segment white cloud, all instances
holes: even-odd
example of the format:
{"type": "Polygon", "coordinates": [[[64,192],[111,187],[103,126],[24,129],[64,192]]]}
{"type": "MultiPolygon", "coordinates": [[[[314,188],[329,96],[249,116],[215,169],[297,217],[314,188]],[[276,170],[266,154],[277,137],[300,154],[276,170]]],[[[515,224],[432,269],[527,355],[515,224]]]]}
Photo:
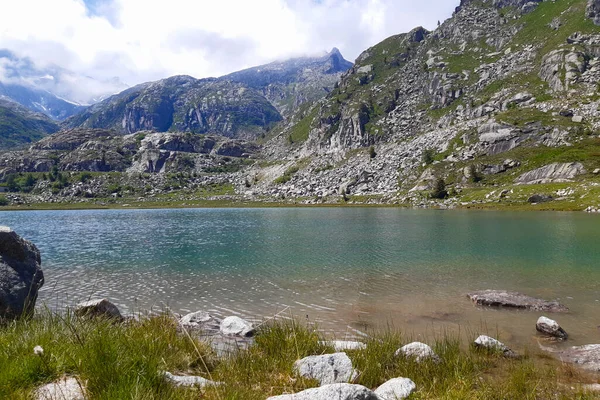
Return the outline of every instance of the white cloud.
{"type": "Polygon", "coordinates": [[[27,56],[41,66],[55,64],[70,70],[102,79],[118,76],[129,85],[177,74],[186,74],[198,77],[217,76],[243,68],[293,56],[319,53],[337,46],[346,58],[353,60],[365,49],[391,35],[407,31],[420,25],[433,29],[437,22],[450,16],[456,4],[451,0],[335,0],[172,0],[164,1],[132,0],[87,0],[87,4],[82,0],[21,0],[5,2],[0,18],[0,48],[8,48],[20,56],[27,56]]]}

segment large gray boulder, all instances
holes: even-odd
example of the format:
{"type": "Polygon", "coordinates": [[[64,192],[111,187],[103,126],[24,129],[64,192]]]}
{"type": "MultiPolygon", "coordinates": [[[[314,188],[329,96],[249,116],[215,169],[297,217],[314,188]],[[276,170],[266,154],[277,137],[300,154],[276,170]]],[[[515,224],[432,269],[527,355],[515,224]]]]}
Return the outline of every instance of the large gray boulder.
{"type": "Polygon", "coordinates": [[[311,356],[302,359],[295,362],[294,369],[298,374],[304,377],[318,380],[321,386],[336,383],[348,383],[353,381],[357,378],[358,374],[353,368],[351,360],[344,351],[339,353],[311,356]]]}
{"type": "Polygon", "coordinates": [[[45,282],[41,266],[40,252],[34,244],[22,238],[9,228],[0,226],[0,319],[10,319],[33,313],[39,290],[45,282]]]}
{"type": "Polygon", "coordinates": [[[595,25],[600,25],[600,0],[588,0],[588,3],[586,11],[586,16],[591,19],[592,19],[595,25]]]}
{"type": "Polygon", "coordinates": [[[330,384],[318,388],[308,389],[298,393],[270,397],[266,400],[381,400],[376,394],[364,386],[345,383],[339,383],[337,384],[330,384]]]}
{"type": "Polygon", "coordinates": [[[567,332],[555,321],[544,316],[541,316],[538,320],[536,324],[536,330],[547,335],[557,338],[561,340],[567,340],[568,336],[567,332]]]}
{"type": "Polygon", "coordinates": [[[82,384],[75,378],[71,377],[65,377],[53,382],[45,385],[38,388],[35,392],[34,398],[37,400],[85,400],[86,398],[82,384]]]}
{"type": "Polygon", "coordinates": [[[400,400],[408,398],[411,394],[416,388],[416,384],[410,379],[406,378],[395,378],[386,382],[380,386],[374,391],[380,400],[400,400]]]}
{"type": "Polygon", "coordinates": [[[485,290],[471,293],[467,295],[475,304],[483,306],[511,308],[536,311],[557,312],[568,312],[569,309],[556,301],[548,301],[541,299],[535,298],[516,292],[511,292],[500,290],[485,290]]]}

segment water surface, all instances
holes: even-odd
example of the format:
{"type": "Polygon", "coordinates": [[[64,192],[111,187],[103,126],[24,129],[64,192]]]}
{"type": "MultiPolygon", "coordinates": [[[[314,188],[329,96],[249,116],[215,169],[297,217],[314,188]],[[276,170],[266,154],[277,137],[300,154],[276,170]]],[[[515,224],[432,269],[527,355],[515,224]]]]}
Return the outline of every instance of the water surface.
{"type": "Polygon", "coordinates": [[[600,342],[600,220],[597,216],[575,213],[445,211],[362,208],[276,208],[266,209],[119,210],[0,212],[0,225],[8,225],[41,248],[46,283],[39,298],[51,307],[61,307],[91,297],[106,296],[128,311],[168,307],[180,313],[205,309],[220,316],[234,314],[256,319],[265,318],[287,309],[282,315],[306,318],[340,337],[359,335],[377,327],[392,326],[419,337],[445,329],[489,333],[516,345],[536,345],[535,324],[540,313],[485,309],[473,306],[465,295],[470,291],[484,289],[507,289],[562,302],[573,310],[568,314],[552,314],[571,335],[570,344],[600,342]]]}

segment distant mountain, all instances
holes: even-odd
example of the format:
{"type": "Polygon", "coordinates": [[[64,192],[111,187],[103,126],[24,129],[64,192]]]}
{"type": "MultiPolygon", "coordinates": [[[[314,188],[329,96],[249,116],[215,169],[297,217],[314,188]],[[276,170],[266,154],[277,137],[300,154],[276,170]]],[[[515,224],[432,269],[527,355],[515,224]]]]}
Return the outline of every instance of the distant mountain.
{"type": "Polygon", "coordinates": [[[87,76],[83,76],[56,66],[39,67],[30,58],[21,58],[7,50],[0,50],[0,95],[7,97],[34,111],[43,113],[56,120],[62,120],[82,110],[86,106],[100,101],[109,96],[126,89],[128,87],[116,78],[106,81],[100,81],[87,76]]]}
{"type": "Polygon", "coordinates": [[[33,112],[17,103],[6,99],[0,98],[0,149],[5,150],[21,146],[38,140],[59,130],[59,126],[49,118],[43,114],[33,112]]]}
{"type": "Polygon", "coordinates": [[[284,116],[289,116],[302,104],[309,103],[324,97],[331,91],[339,80],[342,74],[352,68],[353,64],[345,59],[336,47],[331,52],[320,57],[301,57],[251,68],[247,69],[224,76],[221,79],[242,83],[250,87],[261,91],[266,97],[278,110],[284,116]]]}
{"type": "Polygon", "coordinates": [[[260,92],[238,83],[213,78],[200,80],[187,76],[176,76],[164,80],[138,85],[92,106],[81,113],[65,121],[65,127],[70,128],[78,127],[91,128],[114,129],[124,134],[147,130],[162,132],[167,131],[216,134],[232,138],[254,139],[263,134],[275,123],[283,119],[278,112],[260,92]]]}

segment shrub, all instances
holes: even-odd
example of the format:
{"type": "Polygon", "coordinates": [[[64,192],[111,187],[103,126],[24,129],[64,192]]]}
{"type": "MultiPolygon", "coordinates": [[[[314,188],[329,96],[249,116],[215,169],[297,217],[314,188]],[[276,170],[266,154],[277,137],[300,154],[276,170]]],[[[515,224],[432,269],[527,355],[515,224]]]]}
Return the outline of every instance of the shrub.
{"type": "Polygon", "coordinates": [[[7,206],[9,203],[8,199],[3,195],[0,195],[0,206],[7,206]]]}
{"type": "Polygon", "coordinates": [[[435,151],[432,149],[425,149],[423,153],[422,158],[423,163],[427,164],[428,165],[434,162],[435,151]]]}
{"type": "Polygon", "coordinates": [[[443,178],[440,178],[436,180],[434,187],[434,188],[430,194],[431,198],[438,199],[444,199],[448,197],[448,193],[446,189],[446,184],[443,178]]]}

